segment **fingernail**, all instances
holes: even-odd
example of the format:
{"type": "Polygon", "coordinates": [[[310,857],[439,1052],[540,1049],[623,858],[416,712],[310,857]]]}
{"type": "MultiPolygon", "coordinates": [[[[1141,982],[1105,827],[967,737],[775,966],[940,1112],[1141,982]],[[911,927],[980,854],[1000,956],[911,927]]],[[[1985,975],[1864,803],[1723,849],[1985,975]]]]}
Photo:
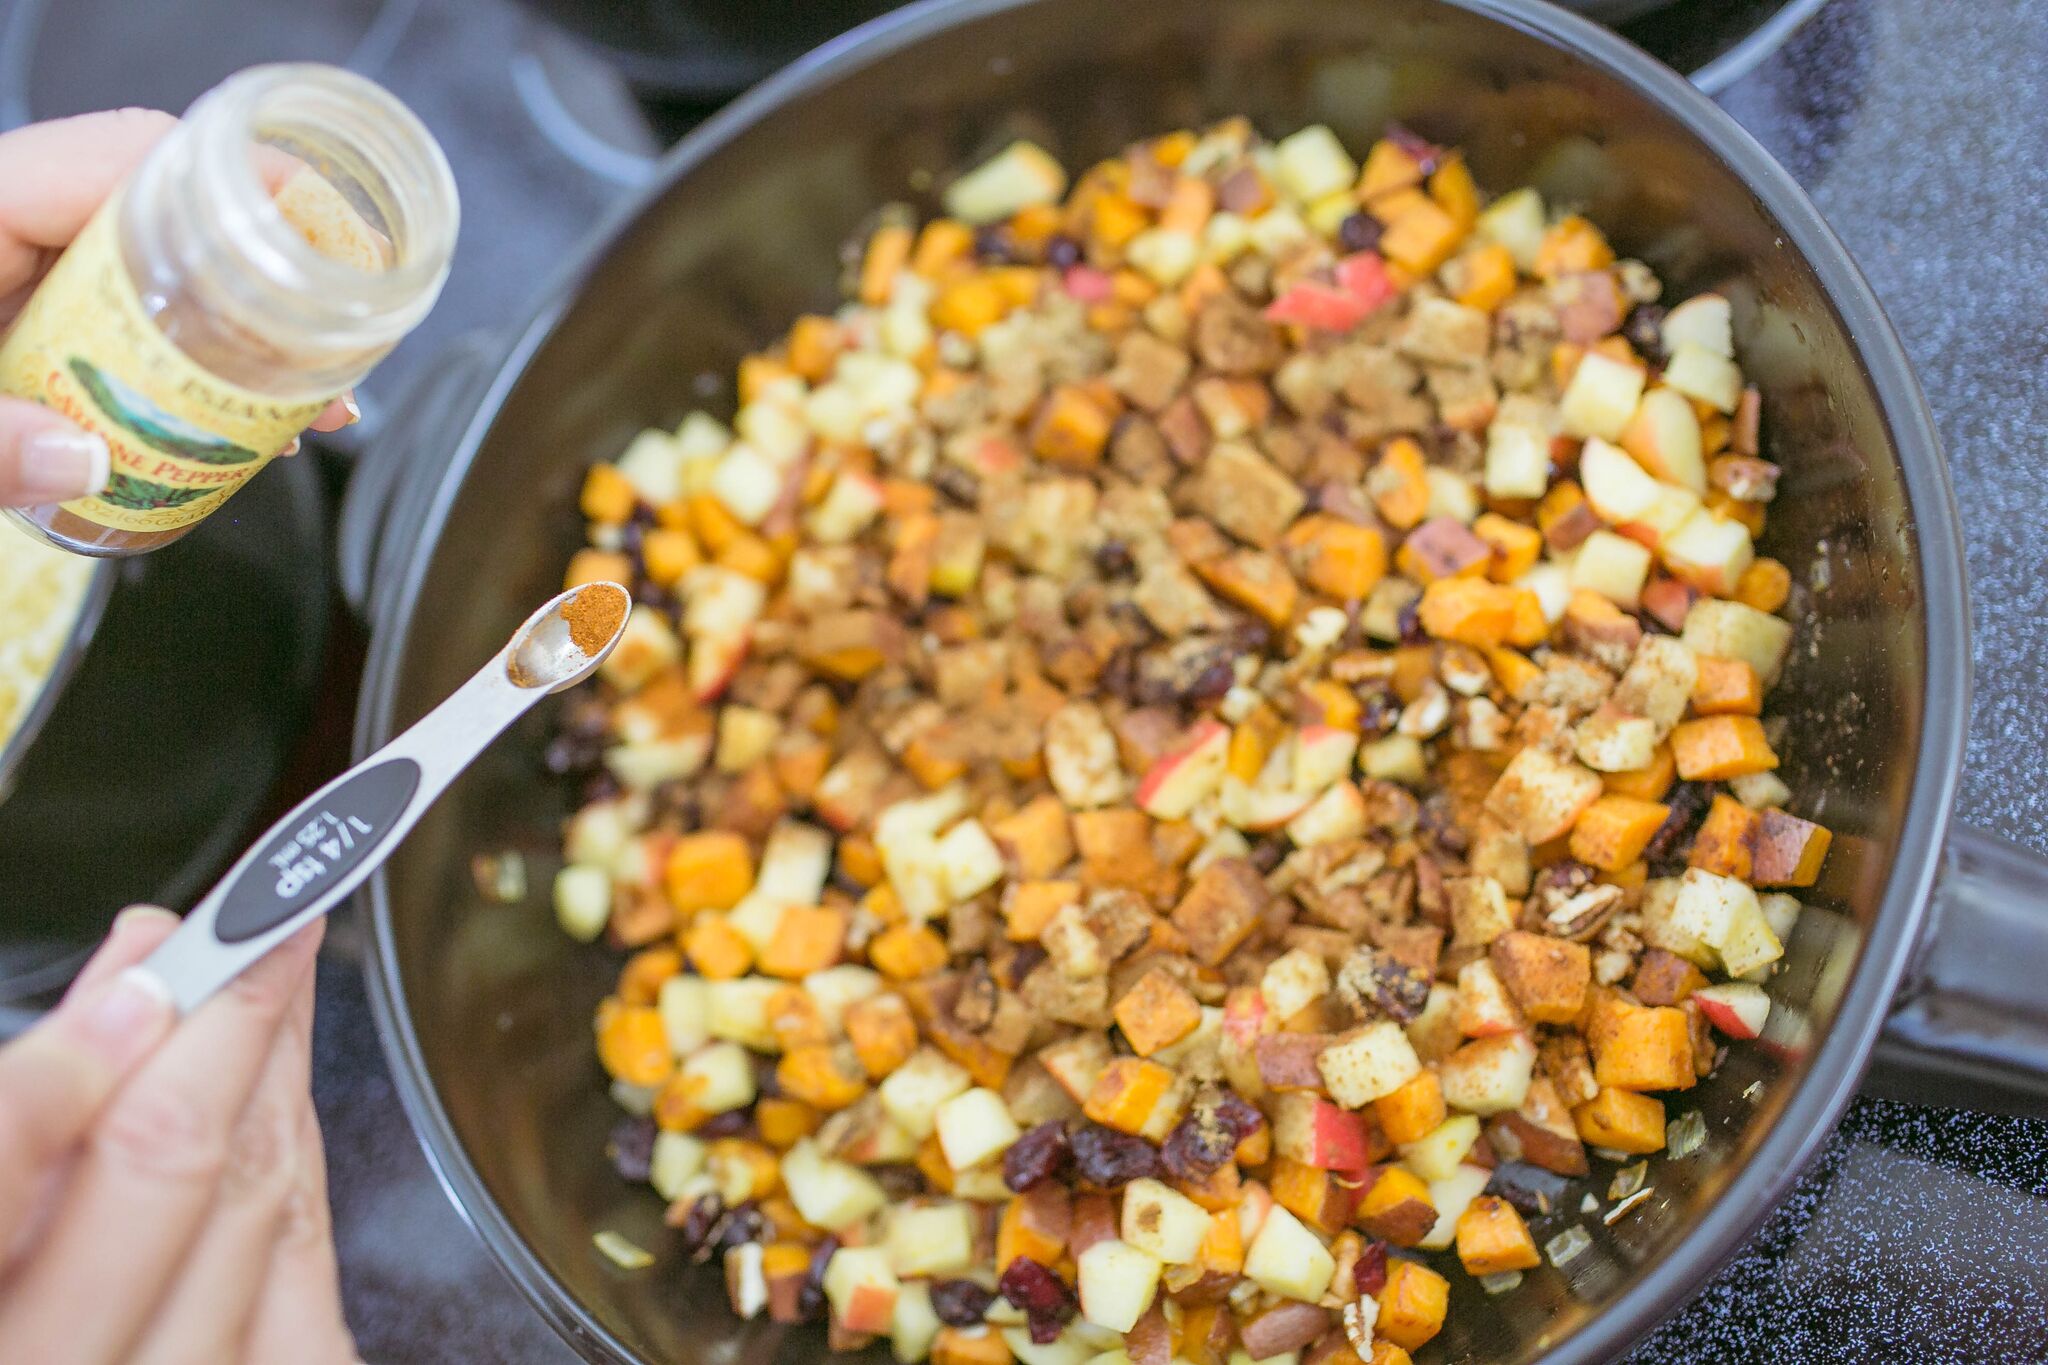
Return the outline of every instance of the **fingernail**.
{"type": "Polygon", "coordinates": [[[97,434],[73,429],[50,429],[26,437],[20,444],[20,475],[23,493],[56,501],[97,494],[106,489],[110,474],[110,455],[105,441],[97,434]]]}
{"type": "Polygon", "coordinates": [[[130,905],[118,913],[111,926],[113,930],[118,930],[131,923],[152,920],[173,923],[179,922],[178,916],[164,908],[145,904],[130,905]]]}
{"type": "Polygon", "coordinates": [[[129,967],[109,982],[100,995],[84,1006],[80,1023],[84,1033],[120,1062],[127,1062],[155,1043],[172,1015],[172,1000],[169,990],[157,976],[142,967],[129,967]]]}
{"type": "Polygon", "coordinates": [[[352,425],[360,421],[362,417],[362,412],[353,395],[352,389],[344,392],[339,399],[347,415],[347,424],[352,425]]]}
{"type": "Polygon", "coordinates": [[[289,457],[296,454],[301,448],[302,442],[300,437],[294,436],[290,442],[278,452],[280,458],[289,457]]]}

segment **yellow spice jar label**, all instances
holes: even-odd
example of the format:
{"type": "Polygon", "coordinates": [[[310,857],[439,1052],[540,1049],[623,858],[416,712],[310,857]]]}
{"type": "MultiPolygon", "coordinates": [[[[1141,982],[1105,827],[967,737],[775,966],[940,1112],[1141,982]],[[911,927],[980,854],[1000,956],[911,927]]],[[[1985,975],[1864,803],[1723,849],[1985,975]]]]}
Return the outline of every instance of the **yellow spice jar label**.
{"type": "Polygon", "coordinates": [[[235,386],[193,363],[159,328],[144,308],[120,253],[117,230],[120,196],[105,204],[40,284],[0,348],[0,391],[43,403],[105,438],[110,451],[111,481],[102,494],[62,504],[67,512],[109,528],[141,532],[171,530],[204,519],[277,454],[325,405],[326,400],[285,402],[235,386]]]}

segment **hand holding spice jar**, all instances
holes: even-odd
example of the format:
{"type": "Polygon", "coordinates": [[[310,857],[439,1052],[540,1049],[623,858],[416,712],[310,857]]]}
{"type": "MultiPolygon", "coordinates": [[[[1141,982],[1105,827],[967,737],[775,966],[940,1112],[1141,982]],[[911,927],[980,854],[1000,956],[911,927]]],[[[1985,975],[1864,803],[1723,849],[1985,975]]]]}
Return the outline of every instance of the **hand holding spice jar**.
{"type": "Polygon", "coordinates": [[[39,125],[0,137],[0,321],[21,305],[0,348],[0,503],[19,524],[64,549],[97,556],[138,553],[175,540],[275,456],[293,451],[301,427],[328,430],[355,419],[347,391],[427,313],[445,276],[457,224],[454,184],[438,146],[413,116],[376,85],[334,67],[298,65],[251,68],[201,98],[182,122],[147,111],[122,111],[39,125]]]}

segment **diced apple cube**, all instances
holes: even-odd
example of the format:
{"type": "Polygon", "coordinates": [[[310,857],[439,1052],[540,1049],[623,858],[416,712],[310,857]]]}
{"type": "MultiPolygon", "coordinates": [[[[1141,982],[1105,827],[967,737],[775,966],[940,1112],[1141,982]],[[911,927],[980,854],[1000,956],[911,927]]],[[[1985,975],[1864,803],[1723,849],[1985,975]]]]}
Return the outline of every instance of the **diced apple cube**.
{"type": "Polygon", "coordinates": [[[1752,892],[1746,900],[1739,900],[1733,909],[1722,940],[1717,949],[1724,968],[1730,975],[1739,977],[1751,975],[1782,957],[1783,947],[1768,922],[1755,896],[1752,892]]]}
{"type": "Polygon", "coordinates": [[[1706,491],[1706,472],[1702,449],[1702,431],[1697,415],[1684,395],[1665,386],[1646,392],[1631,420],[1618,439],[1622,448],[1653,476],[1702,496],[1706,491]]]}
{"type": "Polygon", "coordinates": [[[1342,1035],[1324,1049],[1318,1058],[1318,1068],[1333,1099],[1347,1108],[1357,1109],[1399,1088],[1421,1070],[1421,1063],[1400,1024],[1381,1018],[1342,1035]]]}
{"type": "Polygon", "coordinates": [[[1549,487],[1551,466],[1550,439],[1549,433],[1525,424],[1497,418],[1489,427],[1483,479],[1484,488],[1489,495],[1500,498],[1541,498],[1549,487]]]}
{"type": "Polygon", "coordinates": [[[1731,982],[1702,988],[1690,996],[1710,1023],[1726,1035],[1739,1040],[1754,1039],[1761,1034],[1770,1009],[1770,999],[1760,987],[1747,982],[1731,982]]]}
{"type": "Polygon", "coordinates": [[[1586,441],[1581,453],[1580,478],[1588,501],[1597,515],[1613,526],[1633,522],[1656,503],[1660,492],[1659,482],[1623,450],[1603,439],[1594,438],[1586,441]]]}
{"type": "Polygon", "coordinates": [[[1346,781],[1334,784],[1284,827],[1288,836],[1298,848],[1357,839],[1367,832],[1369,813],[1359,789],[1346,781]]]}
{"type": "Polygon", "coordinates": [[[1428,495],[1425,517],[1431,519],[1443,517],[1468,526],[1476,519],[1480,511],[1479,490],[1475,481],[1443,466],[1429,465],[1424,472],[1428,495]]]}
{"type": "Polygon", "coordinates": [[[1698,399],[1724,414],[1733,413],[1741,398],[1743,383],[1741,372],[1731,359],[1714,353],[1696,342],[1684,341],[1672,350],[1664,370],[1663,383],[1685,396],[1698,399]]]}
{"type": "Polygon", "coordinates": [[[710,1039],[710,983],[698,976],[679,974],[662,982],[657,995],[657,1005],[670,1049],[678,1056],[689,1056],[710,1039]]]}
{"type": "Polygon", "coordinates": [[[973,1083],[971,1074],[936,1050],[926,1048],[915,1054],[880,1083],[877,1092],[885,1110],[898,1125],[914,1137],[921,1139],[934,1133],[937,1112],[943,1104],[969,1090],[973,1083]]]}
{"type": "Polygon", "coordinates": [[[1735,354],[1732,330],[1732,310],[1728,299],[1718,293],[1702,293],[1672,307],[1662,323],[1661,342],[1667,354],[1688,343],[1695,344],[1716,355],[1732,360],[1735,354]]]}
{"type": "Polygon", "coordinates": [[[893,1271],[901,1277],[943,1276],[969,1269],[974,1263],[974,1244],[978,1220],[969,1205],[955,1199],[935,1203],[896,1207],[889,1219],[885,1243],[893,1271]]]}
{"type": "Polygon", "coordinates": [[[1518,271],[1525,275],[1534,274],[1546,228],[1546,210],[1540,193],[1532,187],[1522,187],[1502,195],[1480,213],[1476,223],[1476,236],[1505,246],[1513,258],[1518,271]]]}
{"type": "Polygon", "coordinates": [[[1570,581],[1573,588],[1593,591],[1628,612],[1636,609],[1651,566],[1651,552],[1634,541],[1604,529],[1594,531],[1585,541],[1573,562],[1570,581]]]}
{"type": "Polygon", "coordinates": [[[1344,1109],[1319,1096],[1298,1090],[1271,1095],[1265,1104],[1271,1121],[1273,1149],[1277,1155],[1318,1169],[1356,1173],[1369,1164],[1370,1150],[1367,1120],[1358,1113],[1344,1109]]]}
{"type": "Polygon", "coordinates": [[[600,668],[600,674],[608,682],[626,692],[636,691],[661,670],[682,658],[682,644],[662,612],[641,602],[632,608],[618,641],[600,668]]]}
{"type": "Polygon", "coordinates": [[[1285,1021],[1328,993],[1332,984],[1327,965],[1320,954],[1300,948],[1289,951],[1269,964],[1261,979],[1260,989],[1272,1019],[1285,1021]]]}
{"type": "Polygon", "coordinates": [[[1754,547],[1747,527],[1738,521],[1721,519],[1703,507],[1672,533],[1661,545],[1662,558],[1675,576],[1709,594],[1733,593],[1745,572],[1754,561],[1754,547]]]}
{"type": "Polygon", "coordinates": [[[1593,350],[1582,357],[1560,401],[1560,413],[1566,434],[1582,437],[1598,437],[1608,442],[1618,438],[1638,406],[1646,378],[1643,368],[1617,360],[1593,350]]]}
{"type": "Polygon", "coordinates": [[[1445,1103],[1453,1108],[1482,1116],[1509,1111],[1520,1106],[1530,1087],[1537,1055],[1536,1046],[1525,1033],[1515,1032],[1480,1038],[1465,1044],[1440,1064],[1439,1072],[1445,1103]]]}
{"type": "Polygon", "coordinates": [[[1292,755],[1293,767],[1291,787],[1312,796],[1342,778],[1349,772],[1358,747],[1358,734],[1353,730],[1340,730],[1323,724],[1303,727],[1297,736],[1292,755]]]}
{"type": "Polygon", "coordinates": [[[1169,1265],[1184,1265],[1194,1262],[1210,1229],[1212,1214],[1170,1187],[1154,1179],[1144,1178],[1132,1182],[1124,1188],[1120,1218],[1120,1239],[1169,1265]]]}
{"type": "Polygon", "coordinates": [[[1020,140],[952,183],[943,195],[947,213],[975,226],[1005,219],[1024,207],[1056,202],[1065,191],[1067,180],[1065,170],[1055,158],[1035,144],[1020,140]]]}
{"type": "Polygon", "coordinates": [[[608,921],[612,906],[612,884],[610,875],[604,867],[585,864],[571,864],[558,871],[553,884],[553,902],[557,921],[564,932],[579,942],[592,942],[602,933],[608,921]]]}
{"type": "Polygon", "coordinates": [[[1317,1302],[1328,1288],[1335,1271],[1335,1260],[1320,1239],[1287,1210],[1276,1206],[1269,1211],[1246,1251],[1243,1273],[1265,1290],[1282,1297],[1310,1303],[1317,1302]]]}
{"type": "Polygon", "coordinates": [[[681,1083],[693,1106],[707,1114],[723,1113],[752,1103],[757,1092],[753,1061],[746,1049],[733,1042],[719,1041],[708,1044],[684,1059],[678,1070],[681,1083]]]}
{"type": "Polygon", "coordinates": [[[1113,1237],[1089,1246],[1076,1258],[1076,1286],[1082,1316],[1090,1323],[1114,1332],[1128,1332],[1150,1307],[1157,1291],[1161,1270],[1160,1260],[1147,1252],[1113,1237]]]}
{"type": "MultiPolygon", "coordinates": [[[[816,1227],[835,1232],[859,1222],[884,1206],[887,1198],[882,1187],[872,1176],[854,1165],[825,1156],[810,1138],[800,1140],[784,1155],[780,1170],[788,1195],[805,1221],[816,1227]]],[[[881,1248],[874,1248],[886,1268],[888,1254],[881,1248]]]]}
{"type": "Polygon", "coordinates": [[[947,894],[956,903],[970,899],[995,885],[1005,875],[1005,864],[1000,850],[979,820],[969,818],[959,822],[937,841],[935,852],[947,894]]]}
{"type": "Polygon", "coordinates": [[[678,1197],[686,1184],[704,1170],[708,1148],[703,1141],[688,1134],[674,1131],[662,1131],[656,1135],[650,1160],[649,1183],[664,1199],[672,1201],[678,1197]]]}
{"type": "Polygon", "coordinates": [[[1187,817],[1198,805],[1217,791],[1225,775],[1231,730],[1216,720],[1200,721],[1183,744],[1154,762],[1138,785],[1135,800],[1140,809],[1160,820],[1178,820],[1187,817]]]}
{"type": "Polygon", "coordinates": [[[1776,683],[1793,632],[1790,623],[1739,602],[1704,597],[1693,604],[1686,616],[1680,639],[1698,655],[1748,662],[1766,687],[1776,683]]]}
{"type": "Polygon", "coordinates": [[[826,544],[837,544],[854,540],[879,514],[883,505],[882,487],[867,475],[843,469],[835,478],[825,497],[805,518],[805,528],[813,540],[826,544]]]}
{"type": "Polygon", "coordinates": [[[883,1333],[890,1330],[900,1285],[885,1248],[842,1246],[833,1252],[823,1278],[823,1287],[837,1323],[846,1331],[860,1333],[883,1333]]]}
{"type": "Polygon", "coordinates": [[[1323,124],[1306,126],[1281,140],[1274,148],[1274,174],[1282,188],[1298,202],[1309,203],[1333,193],[1350,188],[1357,175],[1357,164],[1331,129],[1323,124]]]}
{"type": "Polygon", "coordinates": [[[1482,1130],[1478,1118],[1468,1114],[1458,1114],[1450,1117],[1429,1135],[1400,1147],[1401,1163],[1426,1182],[1443,1179],[1453,1171],[1479,1140],[1482,1130]]]}
{"type": "Polygon", "coordinates": [[[1459,1165],[1445,1175],[1429,1182],[1430,1200],[1437,1210],[1437,1221],[1417,1245],[1424,1250],[1443,1250],[1453,1244],[1459,1219],[1484,1191],[1492,1175],[1490,1170],[1472,1165],[1459,1165]]]}
{"type": "Polygon", "coordinates": [[[977,1086],[943,1102],[934,1113],[934,1123],[941,1147],[949,1165],[956,1171],[965,1171],[997,1156],[1015,1142],[1021,1131],[1009,1112],[1000,1093],[977,1086]]]}
{"type": "Polygon", "coordinates": [[[747,526],[758,526],[780,499],[784,477],[782,470],[752,446],[743,442],[731,447],[713,470],[709,490],[738,521],[747,526]]]}
{"type": "Polygon", "coordinates": [[[708,983],[706,997],[707,1027],[712,1037],[729,1040],[755,1051],[769,1052],[777,1049],[776,1035],[769,1021],[769,1002],[782,984],[769,978],[751,976],[708,983]]]}
{"type": "Polygon", "coordinates": [[[900,1284],[890,1329],[891,1350],[897,1362],[921,1362],[926,1358],[944,1325],[933,1307],[929,1285],[921,1280],[900,1284]]]}
{"type": "Polygon", "coordinates": [[[1463,1036],[1458,1026],[1459,993],[1455,987],[1437,983],[1432,985],[1422,1011],[1403,1027],[1420,1059],[1425,1062],[1436,1061],[1448,1055],[1462,1042],[1463,1036]]]}
{"type": "Polygon", "coordinates": [[[1522,1028],[1522,1019],[1491,960],[1480,958],[1459,969],[1454,1014],[1457,1031],[1465,1037],[1481,1038],[1512,1033],[1522,1028]]]}

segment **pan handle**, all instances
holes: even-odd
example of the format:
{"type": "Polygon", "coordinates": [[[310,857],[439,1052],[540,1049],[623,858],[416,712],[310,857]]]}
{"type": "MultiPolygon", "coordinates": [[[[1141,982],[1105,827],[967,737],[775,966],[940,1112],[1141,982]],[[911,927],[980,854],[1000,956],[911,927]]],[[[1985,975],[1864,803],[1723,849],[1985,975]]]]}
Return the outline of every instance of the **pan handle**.
{"type": "Polygon", "coordinates": [[[1864,1089],[1871,1094],[1945,1106],[2048,1116],[2048,859],[1976,828],[1950,826],[1919,951],[1873,1055],[1864,1089]]]}
{"type": "Polygon", "coordinates": [[[361,619],[374,623],[380,594],[388,583],[396,554],[416,539],[427,499],[436,487],[501,353],[501,339],[486,332],[471,332],[448,345],[419,370],[391,407],[391,418],[357,460],[346,493],[337,536],[339,579],[345,597],[361,619]]]}

